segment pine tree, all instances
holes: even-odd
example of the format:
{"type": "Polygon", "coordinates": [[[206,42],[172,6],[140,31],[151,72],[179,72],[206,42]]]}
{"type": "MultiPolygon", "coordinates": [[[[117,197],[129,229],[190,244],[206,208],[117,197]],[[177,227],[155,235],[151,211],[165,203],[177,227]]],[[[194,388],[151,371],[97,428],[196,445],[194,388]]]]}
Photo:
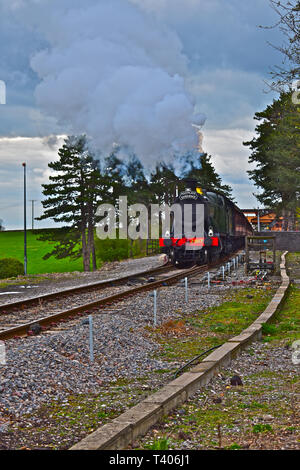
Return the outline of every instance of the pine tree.
{"type": "Polygon", "coordinates": [[[204,189],[208,190],[217,191],[232,200],[232,189],[229,185],[223,184],[220,176],[218,175],[211,162],[211,156],[206,153],[201,154],[198,152],[189,152],[180,158],[181,169],[181,173],[184,178],[192,178],[197,180],[201,185],[204,189]]]}
{"type": "Polygon", "coordinates": [[[126,185],[125,181],[126,177],[126,169],[125,160],[121,159],[118,155],[120,151],[120,147],[116,146],[115,148],[108,157],[106,157],[104,164],[104,176],[106,184],[109,189],[107,195],[107,199],[105,202],[115,205],[117,200],[120,196],[126,195],[126,185]]]}
{"type": "Polygon", "coordinates": [[[156,165],[155,170],[150,174],[150,180],[151,202],[159,205],[163,204],[172,205],[176,196],[176,188],[182,187],[181,179],[176,175],[174,167],[172,164],[162,162],[156,165]]]}
{"type": "MultiPolygon", "coordinates": [[[[150,186],[145,174],[145,170],[141,162],[135,154],[131,154],[125,163],[125,171],[124,180],[126,187],[126,193],[128,200],[128,204],[141,204],[145,205],[148,209],[148,216],[150,216],[149,208],[151,200],[150,186]]],[[[133,240],[130,240],[129,248],[130,252],[130,256],[133,256],[133,240]]],[[[140,247],[140,251],[142,251],[142,239],[139,239],[140,247]]],[[[148,217],[148,231],[150,226],[150,221],[148,217]]],[[[128,223],[130,223],[130,217],[128,217],[128,223]]]]}
{"type": "Polygon", "coordinates": [[[149,183],[147,179],[145,174],[145,170],[141,162],[136,155],[132,154],[126,163],[125,168],[125,183],[127,191],[128,199],[131,204],[138,202],[147,205],[149,201],[150,193],[149,183]]]}
{"type": "Polygon", "coordinates": [[[251,148],[252,152],[248,162],[257,164],[255,169],[248,172],[255,185],[263,190],[262,194],[257,195],[257,199],[266,206],[275,209],[277,213],[283,216],[283,230],[293,230],[295,227],[295,217],[296,209],[299,205],[300,189],[300,109],[296,107],[292,101],[291,93],[282,93],[279,98],[266,108],[263,112],[259,112],[255,114],[255,119],[260,122],[256,127],[257,137],[243,144],[251,148]]]}
{"type": "Polygon", "coordinates": [[[110,188],[110,202],[114,204],[117,202],[118,197],[127,195],[129,204],[133,204],[137,202],[143,203],[147,203],[149,195],[149,185],[145,174],[145,170],[141,162],[135,154],[130,154],[123,158],[119,157],[120,148],[116,147],[114,151],[106,158],[105,163],[105,170],[104,170],[107,182],[110,188]]]}
{"type": "Polygon", "coordinates": [[[73,136],[67,138],[58,153],[59,160],[48,164],[49,168],[55,173],[49,177],[51,183],[42,185],[45,198],[42,202],[45,212],[38,220],[42,220],[50,218],[56,222],[68,224],[61,230],[43,232],[39,240],[51,240],[57,242],[53,250],[44,257],[46,259],[51,256],[58,258],[70,257],[79,258],[82,254],[84,271],[90,271],[90,258],[92,254],[93,269],[96,269],[96,261],[94,243],[94,229],[96,217],[97,200],[107,189],[99,170],[99,162],[94,159],[87,148],[87,140],[85,136],[77,137],[73,136]]]}

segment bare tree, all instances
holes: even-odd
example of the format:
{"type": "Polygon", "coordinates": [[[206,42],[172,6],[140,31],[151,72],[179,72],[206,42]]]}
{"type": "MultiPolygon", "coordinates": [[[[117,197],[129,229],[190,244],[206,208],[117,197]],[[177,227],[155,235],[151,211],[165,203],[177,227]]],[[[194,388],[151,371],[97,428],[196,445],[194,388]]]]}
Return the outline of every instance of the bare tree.
{"type": "Polygon", "coordinates": [[[282,91],[287,88],[291,89],[292,85],[295,80],[300,80],[300,0],[287,0],[283,1],[275,0],[269,0],[272,8],[275,11],[279,18],[277,23],[268,27],[264,26],[263,29],[268,29],[279,28],[282,32],[285,38],[285,40],[281,46],[272,44],[270,45],[283,54],[283,58],[282,65],[276,65],[271,70],[272,81],[271,88],[278,91],[282,91]]]}

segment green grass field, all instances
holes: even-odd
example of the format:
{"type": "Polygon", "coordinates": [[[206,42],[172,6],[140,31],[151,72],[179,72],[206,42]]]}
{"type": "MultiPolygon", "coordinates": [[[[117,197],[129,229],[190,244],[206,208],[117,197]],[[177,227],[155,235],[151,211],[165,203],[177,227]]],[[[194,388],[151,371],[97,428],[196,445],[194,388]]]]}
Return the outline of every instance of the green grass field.
{"type": "MultiPolygon", "coordinates": [[[[27,270],[28,274],[35,274],[58,273],[78,271],[83,271],[82,257],[74,261],[69,258],[58,260],[53,256],[46,260],[43,260],[43,256],[50,251],[57,242],[51,242],[39,241],[36,239],[40,236],[28,229],[27,234],[27,270]]],[[[118,260],[127,259],[130,255],[129,244],[129,240],[100,240],[95,237],[97,264],[99,269],[103,262],[108,262],[118,260]]],[[[0,233],[0,258],[15,258],[24,263],[24,236],[23,231],[4,231],[0,233]]],[[[132,252],[133,257],[145,256],[146,246],[146,241],[137,240],[133,243],[132,252]]]]}
{"type": "MultiPolygon", "coordinates": [[[[49,243],[38,241],[37,236],[29,230],[27,233],[27,242],[28,274],[37,274],[59,272],[83,271],[82,258],[72,262],[69,258],[59,260],[51,257],[47,260],[43,260],[43,256],[50,251],[52,245],[49,243]]],[[[24,260],[24,236],[22,231],[4,232],[0,232],[0,258],[5,258],[10,257],[15,258],[23,262],[24,260]]]]}

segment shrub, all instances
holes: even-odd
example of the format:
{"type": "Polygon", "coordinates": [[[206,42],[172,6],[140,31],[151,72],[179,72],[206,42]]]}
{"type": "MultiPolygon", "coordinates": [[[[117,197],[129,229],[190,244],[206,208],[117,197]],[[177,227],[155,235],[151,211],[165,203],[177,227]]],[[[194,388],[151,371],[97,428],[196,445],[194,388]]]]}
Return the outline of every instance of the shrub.
{"type": "Polygon", "coordinates": [[[3,258],[1,259],[0,260],[0,279],[3,279],[13,277],[24,274],[24,268],[23,263],[22,263],[18,260],[14,258],[3,258]]]}
{"type": "Polygon", "coordinates": [[[145,249],[146,241],[142,241],[138,240],[134,241],[131,246],[131,241],[126,239],[107,239],[103,240],[97,239],[95,241],[96,253],[97,259],[104,262],[113,261],[118,261],[129,258],[132,250],[133,257],[138,256],[144,253],[145,249]]]}
{"type": "Polygon", "coordinates": [[[112,240],[108,239],[104,240],[99,240],[99,239],[95,241],[96,251],[96,255],[98,259],[105,262],[110,261],[118,261],[123,259],[127,259],[129,251],[128,252],[129,245],[128,240],[112,240]]]}

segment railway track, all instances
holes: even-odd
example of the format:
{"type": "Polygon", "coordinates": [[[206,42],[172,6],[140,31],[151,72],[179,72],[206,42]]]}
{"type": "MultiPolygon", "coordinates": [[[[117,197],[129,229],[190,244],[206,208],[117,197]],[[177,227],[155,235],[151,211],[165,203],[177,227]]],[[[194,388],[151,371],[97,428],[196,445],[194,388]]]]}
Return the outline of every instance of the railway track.
{"type": "Polygon", "coordinates": [[[23,308],[26,306],[39,306],[41,302],[49,301],[54,299],[56,301],[60,298],[64,298],[74,294],[88,292],[95,290],[100,290],[112,286],[117,286],[125,283],[130,280],[144,276],[149,276],[166,272],[173,268],[171,264],[167,262],[163,265],[152,269],[139,272],[128,275],[118,278],[109,279],[104,281],[99,281],[94,283],[90,283],[54,292],[16,301],[0,305],[0,316],[4,313],[17,308],[23,308]]]}
{"type": "MultiPolygon", "coordinates": [[[[1,307],[0,324],[0,340],[5,340],[20,336],[28,335],[32,330],[34,324],[39,326],[42,330],[57,328],[58,322],[69,321],[76,319],[83,314],[94,313],[101,314],[122,313],[122,305],[115,309],[115,304],[120,303],[123,299],[131,297],[140,293],[155,289],[165,285],[173,284],[184,277],[190,277],[205,271],[208,266],[195,266],[189,269],[179,271],[171,275],[152,282],[148,282],[128,289],[124,286],[118,287],[118,292],[111,294],[111,290],[115,291],[116,286],[111,287],[111,282],[100,283],[98,290],[93,292],[93,297],[98,297],[99,293],[105,294],[100,298],[83,303],[77,299],[78,305],[74,306],[74,298],[72,298],[75,292],[82,298],[81,292],[86,292],[88,285],[83,288],[68,289],[67,303],[73,303],[72,307],[58,311],[57,300],[53,294],[48,297],[46,302],[40,298],[36,298],[32,307],[32,298],[25,303],[17,302],[16,305],[6,304],[10,307],[9,312],[1,307]],[[104,289],[104,285],[109,285],[108,290],[104,289]],[[19,305],[23,307],[20,312],[19,305]],[[30,307],[24,311],[25,306],[30,307]],[[114,304],[114,308],[110,307],[114,304]]],[[[161,274],[173,268],[173,266],[170,265],[161,267],[162,269],[151,270],[151,274],[155,272],[161,274]]],[[[137,278],[141,273],[122,278],[123,284],[126,279],[137,278]]],[[[62,291],[60,297],[66,295],[66,291],[62,291]]],[[[121,282],[121,278],[117,281],[121,282]]]]}
{"type": "Polygon", "coordinates": [[[138,278],[155,274],[161,275],[175,269],[170,263],[163,266],[117,279],[86,285],[12,303],[6,304],[0,307],[0,340],[6,340],[17,337],[36,334],[42,331],[47,333],[63,330],[62,323],[68,321],[68,326],[72,326],[71,322],[77,323],[79,316],[90,314],[120,314],[123,310],[122,301],[138,294],[173,284],[186,277],[192,277],[205,272],[209,269],[217,267],[230,259],[234,255],[223,257],[220,261],[209,265],[195,266],[188,269],[176,270],[176,273],[150,282],[144,279],[137,287],[127,288],[126,282],[134,279],[139,282],[138,278]],[[65,308],[66,303],[72,307],[65,308]]]}

